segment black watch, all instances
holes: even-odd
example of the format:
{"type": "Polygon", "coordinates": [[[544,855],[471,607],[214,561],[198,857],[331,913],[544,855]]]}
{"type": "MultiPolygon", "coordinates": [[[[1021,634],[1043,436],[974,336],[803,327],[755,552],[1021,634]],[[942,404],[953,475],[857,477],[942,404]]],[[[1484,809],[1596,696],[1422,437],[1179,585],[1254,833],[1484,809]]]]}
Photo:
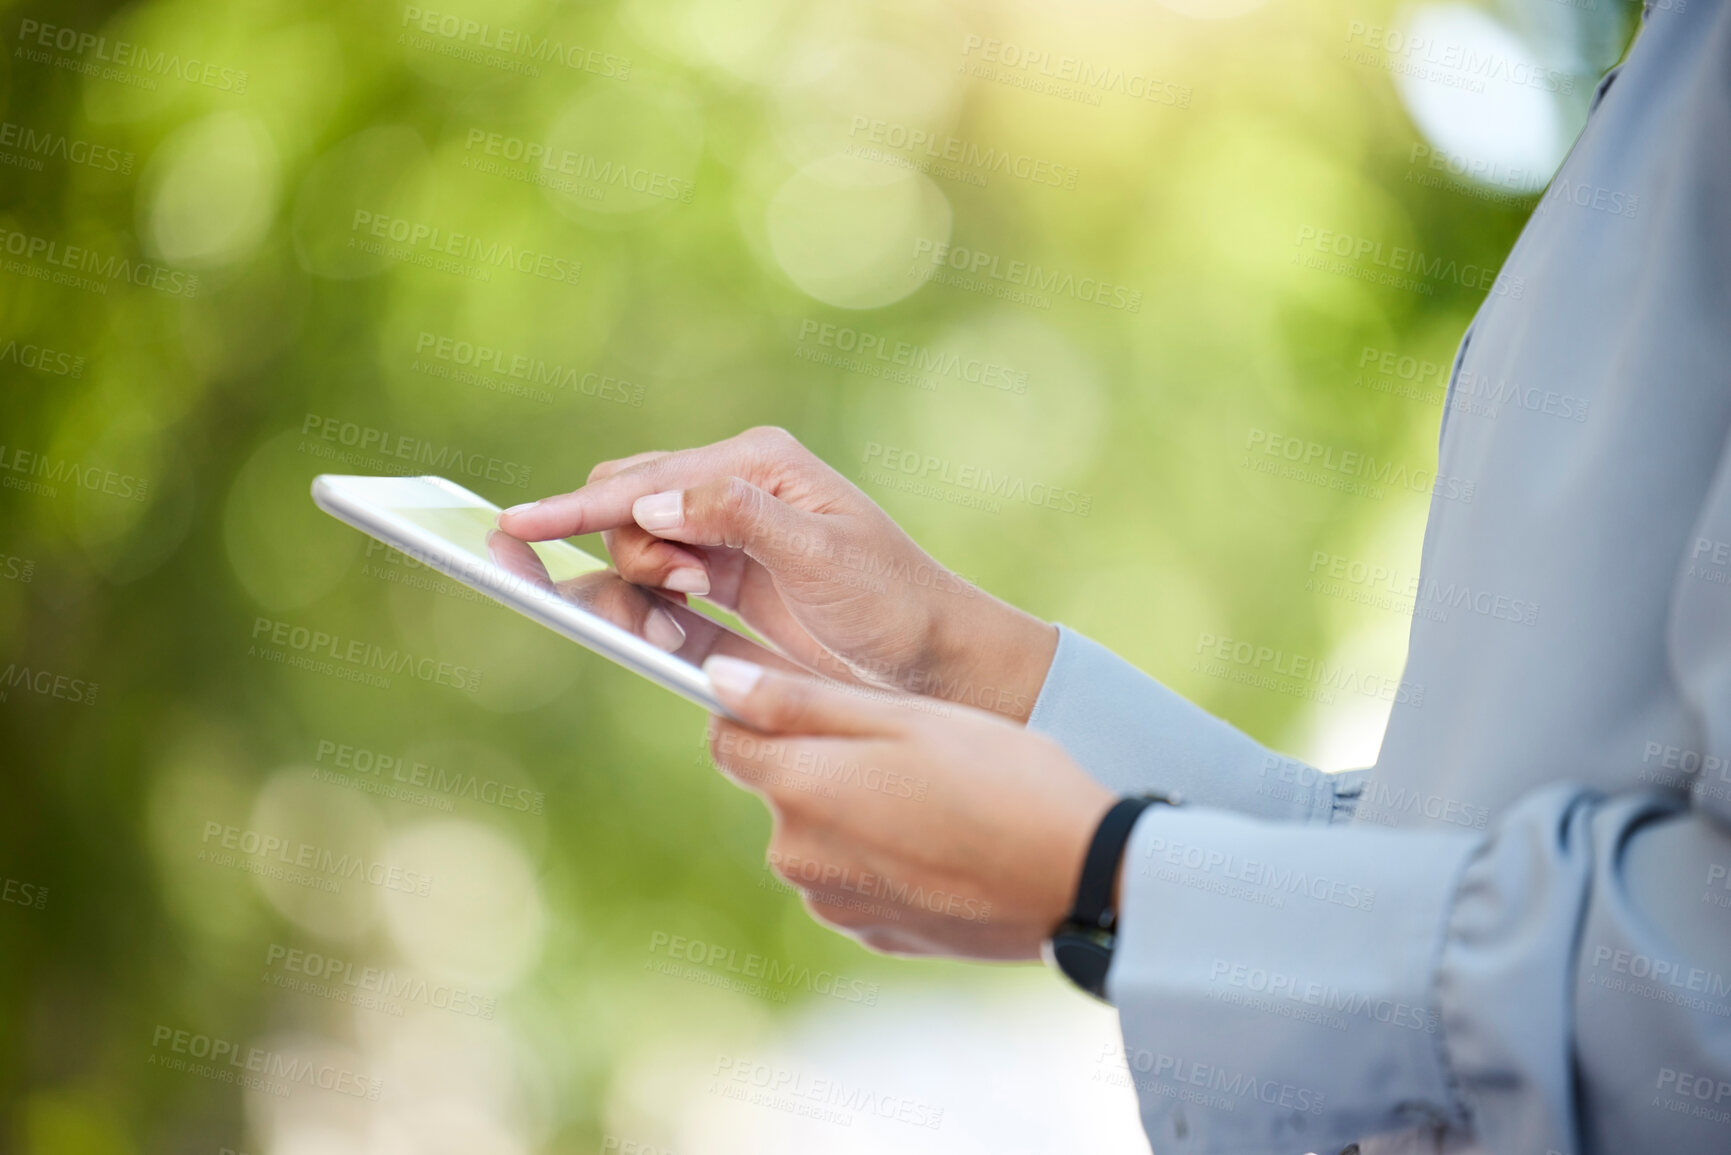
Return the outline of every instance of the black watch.
{"type": "Polygon", "coordinates": [[[1085,857],[1072,910],[1044,944],[1044,958],[1084,991],[1104,1001],[1106,977],[1111,964],[1116,943],[1117,913],[1112,904],[1112,889],[1126,845],[1135,822],[1145,809],[1156,804],[1177,805],[1177,797],[1151,793],[1119,799],[1102,817],[1085,857]]]}

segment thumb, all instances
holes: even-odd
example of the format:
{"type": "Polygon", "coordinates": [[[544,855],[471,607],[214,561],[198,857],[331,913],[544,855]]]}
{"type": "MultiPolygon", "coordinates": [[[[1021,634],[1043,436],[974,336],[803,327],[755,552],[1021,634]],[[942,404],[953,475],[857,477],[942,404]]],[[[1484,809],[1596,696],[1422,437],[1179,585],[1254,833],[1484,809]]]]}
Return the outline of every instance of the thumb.
{"type": "Polygon", "coordinates": [[[815,516],[793,507],[755,485],[737,477],[727,477],[683,490],[669,490],[644,496],[633,502],[632,517],[642,529],[662,539],[693,545],[739,549],[774,572],[778,561],[822,547],[822,534],[814,527],[815,516]]]}
{"type": "Polygon", "coordinates": [[[914,711],[892,700],[884,691],[863,690],[768,669],[745,660],[714,654],[703,662],[703,669],[721,702],[739,722],[762,733],[775,734],[854,737],[902,736],[912,725],[914,711]]]}

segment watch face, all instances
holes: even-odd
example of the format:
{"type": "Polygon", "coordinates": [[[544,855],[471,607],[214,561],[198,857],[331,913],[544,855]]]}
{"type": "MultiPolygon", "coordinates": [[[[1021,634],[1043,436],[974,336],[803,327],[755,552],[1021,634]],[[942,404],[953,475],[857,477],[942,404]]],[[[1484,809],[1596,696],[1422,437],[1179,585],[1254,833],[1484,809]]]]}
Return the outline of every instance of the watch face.
{"type": "Polygon", "coordinates": [[[1076,985],[1096,998],[1105,999],[1105,981],[1113,956],[1113,936],[1098,931],[1060,930],[1045,946],[1043,951],[1049,961],[1076,985]]]}

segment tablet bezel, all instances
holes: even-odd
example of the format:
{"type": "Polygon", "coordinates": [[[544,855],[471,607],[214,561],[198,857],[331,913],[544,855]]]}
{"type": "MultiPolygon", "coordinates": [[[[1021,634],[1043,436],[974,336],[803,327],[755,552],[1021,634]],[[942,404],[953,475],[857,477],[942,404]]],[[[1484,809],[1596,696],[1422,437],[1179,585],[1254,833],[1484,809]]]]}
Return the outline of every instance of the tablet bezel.
{"type": "Polygon", "coordinates": [[[555,592],[530,582],[493,563],[476,558],[466,550],[396,512],[403,508],[479,507],[497,513],[500,508],[462,486],[438,476],[373,476],[323,474],[313,479],[311,496],[318,507],[341,521],[585,647],[716,713],[732,718],[701,669],[679,659],[622,628],[559,597],[555,592]]]}

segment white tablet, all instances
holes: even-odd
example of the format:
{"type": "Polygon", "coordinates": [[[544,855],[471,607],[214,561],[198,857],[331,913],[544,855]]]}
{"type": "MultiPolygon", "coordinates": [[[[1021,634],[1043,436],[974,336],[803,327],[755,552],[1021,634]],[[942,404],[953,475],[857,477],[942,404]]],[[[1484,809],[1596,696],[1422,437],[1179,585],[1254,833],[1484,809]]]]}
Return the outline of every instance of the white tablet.
{"type": "Polygon", "coordinates": [[[570,639],[722,715],[729,714],[716,697],[700,663],[714,652],[774,667],[800,669],[791,662],[716,621],[654,591],[625,582],[609,565],[565,541],[525,542],[496,529],[497,506],[445,478],[321,475],[312,482],[312,497],[321,509],[426,565],[510,607],[570,639]]]}

